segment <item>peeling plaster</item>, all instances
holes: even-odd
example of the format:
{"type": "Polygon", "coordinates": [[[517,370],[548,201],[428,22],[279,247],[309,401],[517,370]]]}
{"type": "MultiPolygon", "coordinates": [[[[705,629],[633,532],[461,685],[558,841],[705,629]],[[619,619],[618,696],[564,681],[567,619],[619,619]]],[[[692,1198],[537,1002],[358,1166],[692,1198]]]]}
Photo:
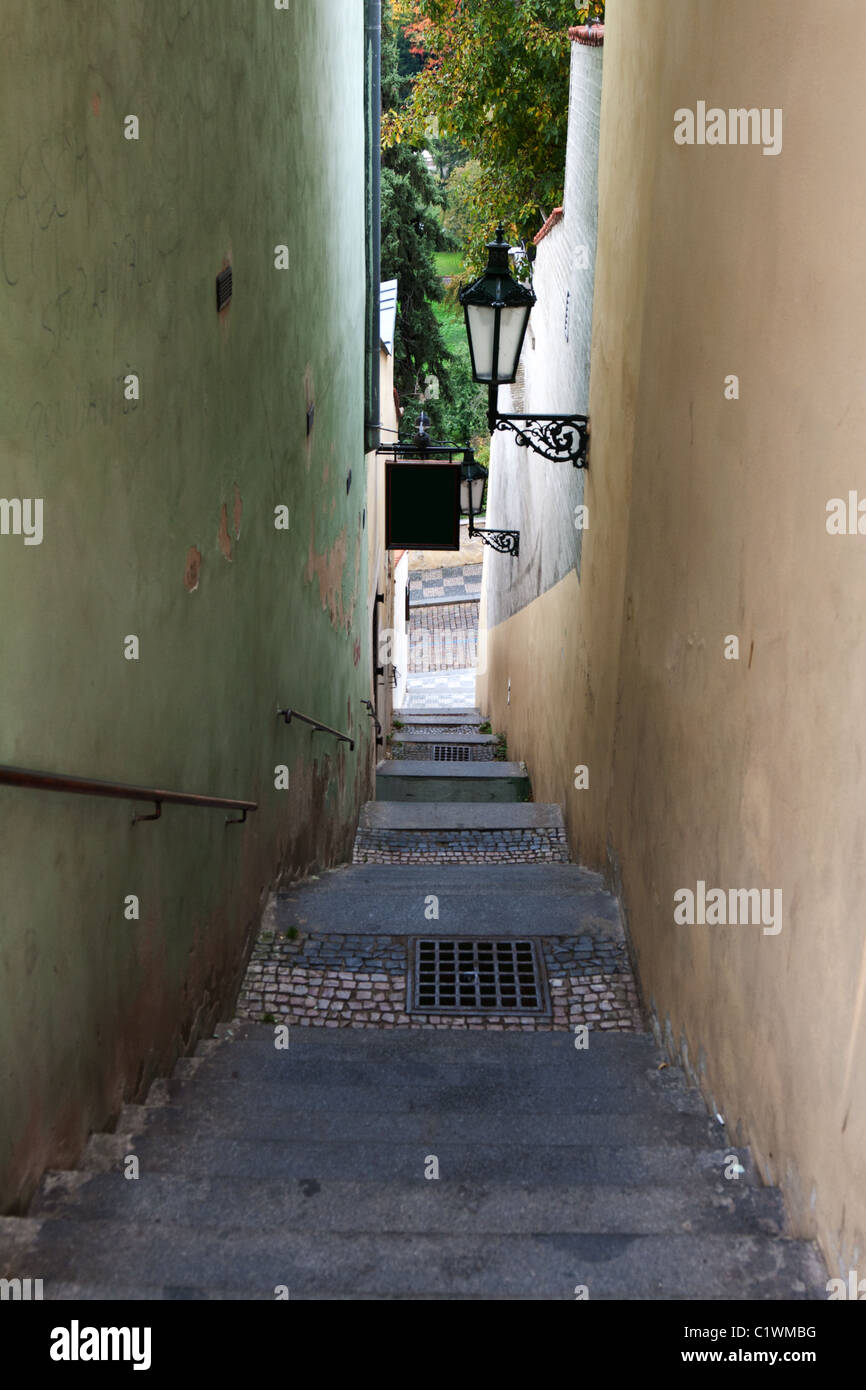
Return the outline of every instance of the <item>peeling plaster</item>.
{"type": "Polygon", "coordinates": [[[232,551],[231,540],[228,528],[228,519],[227,506],[224,502],[221,507],[220,522],[218,541],[219,547],[223,556],[227,561],[231,562],[232,558],[232,551]]]}
{"type": "Polygon", "coordinates": [[[184,581],[185,587],[191,593],[195,592],[199,586],[202,560],[202,556],[197,547],[191,546],[187,554],[184,581]]]}
{"type": "Polygon", "coordinates": [[[314,546],[314,523],[311,518],[308,558],[304,576],[306,583],[310,584],[317,577],[322,608],[329,610],[332,626],[337,630],[351,631],[356,601],[357,584],[353,590],[352,600],[348,613],[344,609],[342,593],[347,561],[348,536],[347,527],[343,528],[330,551],[316,553],[314,546]]]}

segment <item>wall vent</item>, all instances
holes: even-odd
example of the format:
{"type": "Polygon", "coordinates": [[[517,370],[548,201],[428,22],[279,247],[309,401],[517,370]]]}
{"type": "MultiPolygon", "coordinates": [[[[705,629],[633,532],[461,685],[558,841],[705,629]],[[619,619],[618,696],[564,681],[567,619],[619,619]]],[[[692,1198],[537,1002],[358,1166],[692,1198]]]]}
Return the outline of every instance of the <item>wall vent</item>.
{"type": "Polygon", "coordinates": [[[229,266],[219,273],[216,278],[216,297],[217,311],[219,312],[230,302],[232,295],[232,285],[233,281],[232,268],[229,266]]]}

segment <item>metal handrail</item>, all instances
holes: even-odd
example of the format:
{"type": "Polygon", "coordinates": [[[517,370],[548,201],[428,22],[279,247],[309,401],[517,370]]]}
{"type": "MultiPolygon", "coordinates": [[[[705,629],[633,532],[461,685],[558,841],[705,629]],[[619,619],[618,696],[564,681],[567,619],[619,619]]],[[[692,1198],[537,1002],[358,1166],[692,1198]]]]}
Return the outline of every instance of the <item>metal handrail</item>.
{"type": "Polygon", "coordinates": [[[290,724],[293,718],[312,726],[314,732],[327,732],[342,742],[349,743],[350,751],[354,751],[354,739],[350,736],[342,733],[296,710],[290,709],[279,709],[276,715],[284,717],[286,725],[290,724]]]}
{"type": "Polygon", "coordinates": [[[376,732],[376,741],[377,745],[382,745],[384,741],[382,726],[376,713],[375,707],[372,701],[368,700],[362,700],[362,704],[367,708],[368,713],[373,720],[376,732]]]}
{"type": "Polygon", "coordinates": [[[139,785],[105,781],[0,765],[0,784],[30,789],[48,790],[118,799],[152,802],[156,808],[154,815],[134,816],[131,823],[160,819],[162,803],[180,804],[211,808],[221,808],[242,811],[241,817],[226,818],[226,824],[245,823],[247,812],[258,809],[258,803],[241,800],[144,787],[139,785]]]}

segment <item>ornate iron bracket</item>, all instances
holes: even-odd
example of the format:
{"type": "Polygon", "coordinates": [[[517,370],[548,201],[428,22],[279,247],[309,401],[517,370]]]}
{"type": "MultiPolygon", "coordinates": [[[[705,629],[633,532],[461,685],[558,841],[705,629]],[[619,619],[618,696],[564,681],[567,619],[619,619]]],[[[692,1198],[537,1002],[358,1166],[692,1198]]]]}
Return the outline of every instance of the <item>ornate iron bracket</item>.
{"type": "Polygon", "coordinates": [[[479,537],[485,545],[489,546],[500,553],[509,554],[516,558],[519,554],[519,531],[511,530],[496,530],[475,527],[470,515],[469,537],[479,537]]]}
{"type": "Polygon", "coordinates": [[[509,430],[515,433],[518,446],[530,448],[550,462],[571,462],[575,468],[586,468],[588,464],[586,457],[589,437],[588,417],[582,415],[556,416],[543,415],[495,414],[490,420],[491,432],[509,430]]]}

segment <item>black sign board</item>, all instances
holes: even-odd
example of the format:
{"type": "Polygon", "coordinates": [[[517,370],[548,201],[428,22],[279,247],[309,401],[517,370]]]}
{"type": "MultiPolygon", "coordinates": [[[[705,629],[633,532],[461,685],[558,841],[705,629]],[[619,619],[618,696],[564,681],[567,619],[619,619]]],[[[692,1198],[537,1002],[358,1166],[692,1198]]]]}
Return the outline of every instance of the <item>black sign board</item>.
{"type": "Polygon", "coordinates": [[[460,464],[447,461],[418,460],[386,460],[386,549],[460,550],[460,464]]]}

